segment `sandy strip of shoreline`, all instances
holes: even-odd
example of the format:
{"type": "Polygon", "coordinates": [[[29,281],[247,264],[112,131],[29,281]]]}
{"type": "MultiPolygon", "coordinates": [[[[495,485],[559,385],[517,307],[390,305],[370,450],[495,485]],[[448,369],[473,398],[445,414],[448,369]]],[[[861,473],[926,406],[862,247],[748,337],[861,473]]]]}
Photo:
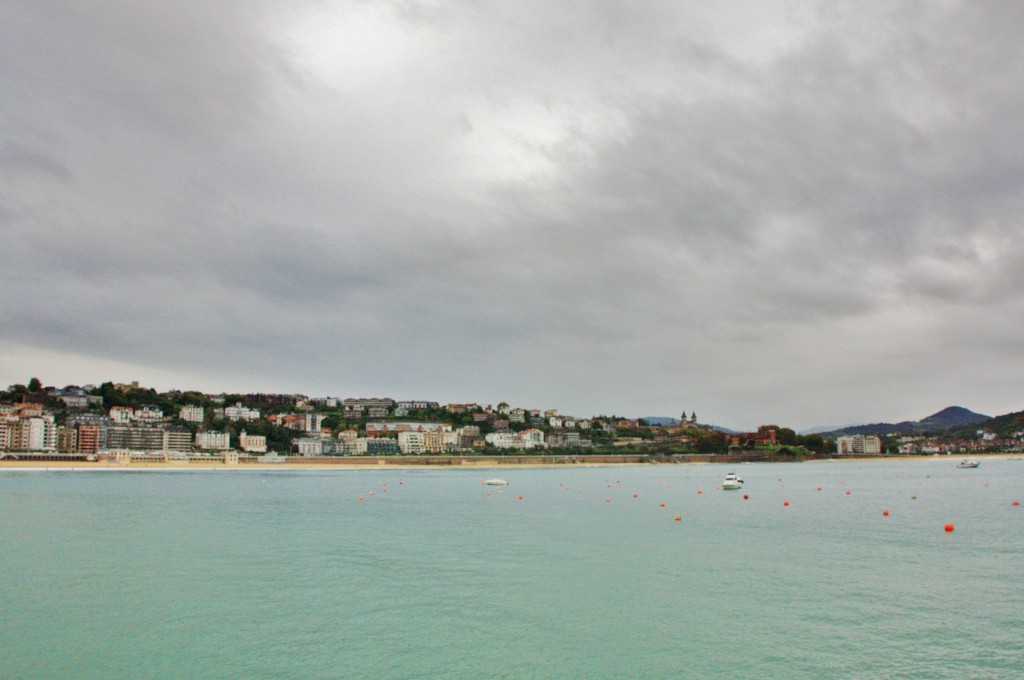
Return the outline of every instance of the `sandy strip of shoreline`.
{"type": "MultiPolygon", "coordinates": [[[[139,462],[127,464],[109,462],[1,460],[0,471],[62,471],[77,472],[110,471],[128,472],[139,471],[221,471],[225,472],[264,471],[391,470],[448,470],[538,468],[554,468],[565,469],[591,467],[649,466],[649,463],[592,463],[588,462],[572,463],[509,463],[489,461],[471,461],[464,464],[418,464],[372,463],[360,464],[332,463],[328,464],[316,463],[307,464],[299,463],[247,463],[235,465],[216,463],[139,462]]],[[[915,455],[913,456],[867,457],[848,456],[804,461],[810,463],[881,461],[954,461],[964,459],[964,455],[915,455]]],[[[1024,453],[989,453],[968,456],[975,459],[1024,459],[1024,453]]],[[[713,464],[702,462],[666,463],[662,465],[698,465],[713,464]]],[[[790,464],[790,460],[777,462],[790,464]]]]}

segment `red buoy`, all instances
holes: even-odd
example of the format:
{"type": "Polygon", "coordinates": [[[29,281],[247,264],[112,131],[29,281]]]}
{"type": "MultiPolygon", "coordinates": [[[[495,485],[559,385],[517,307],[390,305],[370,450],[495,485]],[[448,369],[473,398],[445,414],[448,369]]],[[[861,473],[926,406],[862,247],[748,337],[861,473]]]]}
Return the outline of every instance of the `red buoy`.
{"type": "Polygon", "coordinates": [[[660,506],[661,507],[663,508],[667,506],[666,505],[665,503],[661,503],[660,506]]]}
{"type": "Polygon", "coordinates": [[[789,501],[787,500],[788,501],[784,501],[784,506],[787,507],[789,506],[789,501]]]}
{"type": "Polygon", "coordinates": [[[697,493],[699,495],[703,494],[702,493],[702,490],[698,490],[697,493]]]}
{"type": "Polygon", "coordinates": [[[817,491],[821,491],[823,487],[819,486],[817,487],[817,491]]]}
{"type": "Polygon", "coordinates": [[[364,497],[363,496],[359,496],[358,499],[359,502],[363,502],[364,501],[364,497]]]}
{"type": "Polygon", "coordinates": [[[750,497],[746,494],[744,494],[743,497],[744,500],[746,500],[750,497]]]}
{"type": "Polygon", "coordinates": [[[610,499],[606,499],[605,503],[609,504],[613,501],[610,499]]]}
{"type": "Polygon", "coordinates": [[[888,517],[890,513],[888,509],[884,509],[882,513],[884,517],[885,516],[888,517]]]}
{"type": "Polygon", "coordinates": [[[633,496],[634,499],[638,498],[638,494],[634,493],[633,496]]]}
{"type": "Polygon", "coordinates": [[[953,532],[955,528],[953,523],[946,523],[944,527],[945,532],[953,532]]]}
{"type": "Polygon", "coordinates": [[[1020,502],[1019,500],[1015,500],[1010,504],[1013,506],[1020,506],[1020,502]]]}
{"type": "Polygon", "coordinates": [[[523,495],[522,497],[521,495],[517,497],[517,500],[522,501],[523,499],[523,495]]]}
{"type": "Polygon", "coordinates": [[[848,496],[851,495],[851,491],[846,491],[845,494],[846,495],[848,496]]]}

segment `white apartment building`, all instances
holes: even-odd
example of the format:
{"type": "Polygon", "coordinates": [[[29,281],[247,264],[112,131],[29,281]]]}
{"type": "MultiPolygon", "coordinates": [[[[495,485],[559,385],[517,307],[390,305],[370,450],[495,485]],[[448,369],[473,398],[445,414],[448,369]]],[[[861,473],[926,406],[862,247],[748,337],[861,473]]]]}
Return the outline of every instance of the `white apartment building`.
{"type": "Polygon", "coordinates": [[[186,422],[199,423],[203,422],[204,418],[204,407],[193,405],[186,405],[179,410],[179,417],[186,422]]]}
{"type": "Polygon", "coordinates": [[[161,409],[153,406],[147,406],[135,411],[134,416],[134,421],[146,424],[155,424],[161,422],[163,418],[163,413],[161,409]]]}
{"type": "Polygon", "coordinates": [[[129,425],[134,419],[134,409],[130,407],[116,406],[112,406],[108,415],[115,424],[122,425],[129,425]]]}
{"type": "Polygon", "coordinates": [[[204,431],[196,433],[195,441],[196,447],[202,450],[226,450],[230,448],[230,433],[226,432],[204,431]]]}
{"type": "Polygon", "coordinates": [[[841,436],[836,439],[837,453],[841,455],[864,454],[880,454],[882,449],[881,446],[881,439],[877,436],[854,435],[852,436],[841,436]]]}
{"type": "Polygon", "coordinates": [[[247,421],[258,420],[260,417],[260,411],[257,409],[252,409],[245,407],[240,402],[232,406],[224,407],[224,416],[231,421],[247,421]]]}
{"type": "Polygon", "coordinates": [[[398,445],[401,453],[407,455],[418,455],[426,452],[424,433],[415,431],[404,431],[398,433],[398,445]]]}

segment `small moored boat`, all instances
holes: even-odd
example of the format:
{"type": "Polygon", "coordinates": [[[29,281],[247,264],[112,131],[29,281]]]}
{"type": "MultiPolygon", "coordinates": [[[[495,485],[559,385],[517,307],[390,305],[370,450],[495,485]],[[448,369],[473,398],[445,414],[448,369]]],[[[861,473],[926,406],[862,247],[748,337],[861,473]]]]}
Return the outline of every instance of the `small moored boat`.
{"type": "Polygon", "coordinates": [[[507,486],[508,482],[504,480],[495,478],[496,479],[490,479],[483,482],[487,485],[492,486],[507,486]]]}
{"type": "Polygon", "coordinates": [[[742,488],[743,480],[734,473],[730,472],[725,477],[721,487],[724,490],[733,490],[742,488]]]}
{"type": "Polygon", "coordinates": [[[980,466],[980,462],[976,460],[972,459],[964,459],[958,463],[958,468],[976,468],[980,466]]]}

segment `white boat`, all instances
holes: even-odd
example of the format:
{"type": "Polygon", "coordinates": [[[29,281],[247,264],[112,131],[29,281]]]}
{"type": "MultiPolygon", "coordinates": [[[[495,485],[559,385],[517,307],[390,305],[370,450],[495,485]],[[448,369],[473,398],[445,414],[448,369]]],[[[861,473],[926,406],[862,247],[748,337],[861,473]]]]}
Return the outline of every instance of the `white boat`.
{"type": "Polygon", "coordinates": [[[972,459],[964,459],[958,464],[957,468],[976,468],[980,466],[980,462],[976,460],[972,459]]]}
{"type": "Polygon", "coordinates": [[[721,487],[724,490],[733,490],[742,488],[743,480],[734,473],[730,472],[725,477],[721,487]]]}
{"type": "Polygon", "coordinates": [[[490,479],[483,482],[487,485],[492,486],[507,486],[508,482],[501,479],[496,478],[494,479],[490,479]]]}

